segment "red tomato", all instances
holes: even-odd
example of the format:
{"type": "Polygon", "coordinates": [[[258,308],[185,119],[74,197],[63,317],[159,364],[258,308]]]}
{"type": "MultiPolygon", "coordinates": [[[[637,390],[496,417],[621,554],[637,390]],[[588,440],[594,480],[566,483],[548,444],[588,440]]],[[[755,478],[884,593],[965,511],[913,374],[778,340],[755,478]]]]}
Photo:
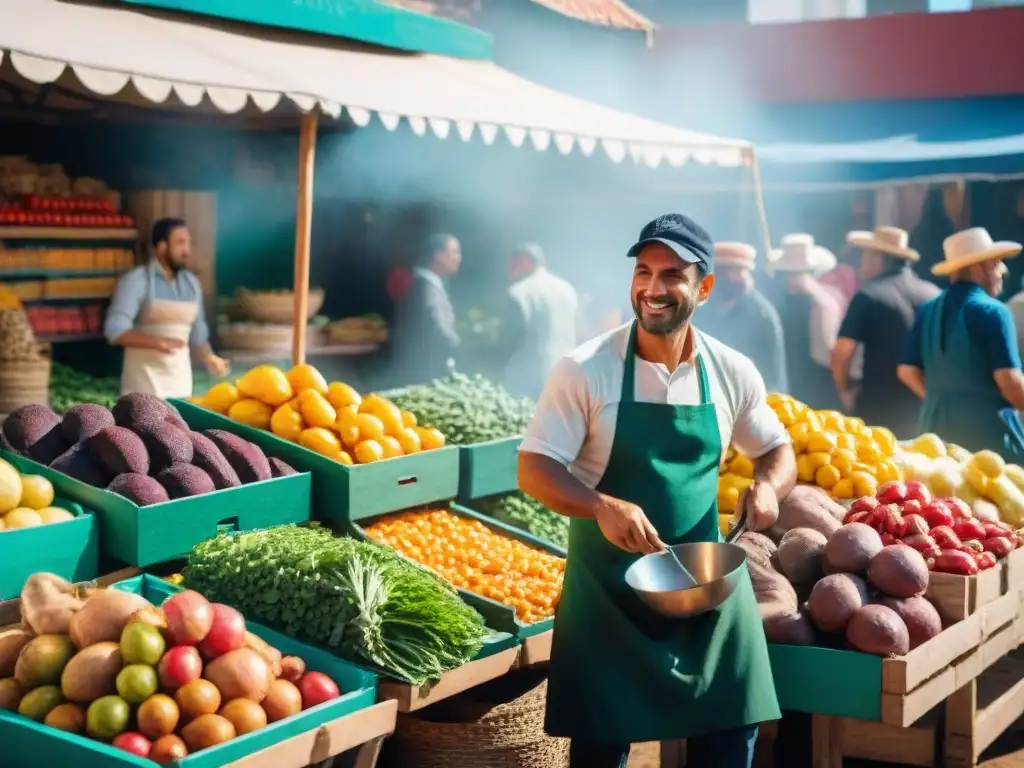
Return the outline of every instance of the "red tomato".
{"type": "Polygon", "coordinates": [[[340,692],[336,683],[330,677],[318,672],[308,672],[299,680],[298,687],[302,697],[303,710],[340,696],[340,692]]]}

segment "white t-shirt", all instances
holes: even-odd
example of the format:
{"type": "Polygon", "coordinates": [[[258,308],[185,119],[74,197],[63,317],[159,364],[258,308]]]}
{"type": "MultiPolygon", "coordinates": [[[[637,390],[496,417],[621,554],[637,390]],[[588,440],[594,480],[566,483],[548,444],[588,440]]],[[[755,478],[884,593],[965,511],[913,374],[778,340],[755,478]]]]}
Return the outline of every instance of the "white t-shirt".
{"type": "MultiPolygon", "coordinates": [[[[612,449],[630,324],[626,324],[585,343],[555,365],[540,397],[533,419],[518,450],[545,455],[563,464],[588,487],[595,488],[606,470],[612,449]]],[[[711,396],[716,409],[723,451],[731,444],[753,460],[790,441],[789,435],[767,402],[764,381],[750,359],[707,335],[697,332],[697,353],[704,360],[711,396]]],[[[636,401],[677,405],[696,405],[701,402],[697,362],[680,364],[671,375],[666,366],[636,358],[636,401]]]]}

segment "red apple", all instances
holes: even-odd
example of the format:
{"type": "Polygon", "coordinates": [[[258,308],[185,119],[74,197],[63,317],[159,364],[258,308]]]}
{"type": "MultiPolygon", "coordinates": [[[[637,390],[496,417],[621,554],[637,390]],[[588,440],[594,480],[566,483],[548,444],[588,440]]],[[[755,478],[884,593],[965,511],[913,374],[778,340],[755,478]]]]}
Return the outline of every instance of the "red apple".
{"type": "Polygon", "coordinates": [[[162,606],[167,623],[168,634],[173,645],[196,645],[202,641],[210,630],[213,622],[213,610],[210,603],[200,593],[190,590],[186,590],[171,597],[162,606]]]}
{"type": "Polygon", "coordinates": [[[112,744],[114,747],[142,757],[148,757],[152,748],[152,744],[146,737],[139,733],[135,732],[124,732],[113,739],[112,744]]]}
{"type": "Polygon", "coordinates": [[[906,489],[906,499],[911,499],[919,501],[922,505],[932,501],[932,496],[930,490],[923,482],[914,480],[905,481],[906,489]]]}
{"type": "Polygon", "coordinates": [[[213,604],[213,622],[209,632],[199,646],[201,653],[208,659],[213,659],[244,646],[246,629],[244,618],[237,610],[222,604],[213,604]]]}
{"type": "Polygon", "coordinates": [[[304,710],[340,696],[338,685],[329,677],[319,672],[308,672],[299,680],[298,687],[302,697],[302,704],[304,710]]]}
{"type": "Polygon", "coordinates": [[[890,481],[882,485],[876,493],[876,497],[880,503],[885,504],[895,503],[900,504],[907,499],[907,485],[902,481],[890,481]]]}
{"type": "Polygon", "coordinates": [[[203,666],[201,658],[196,648],[190,645],[178,645],[167,650],[159,662],[158,670],[161,686],[166,690],[173,693],[186,684],[200,678],[203,666]]]}

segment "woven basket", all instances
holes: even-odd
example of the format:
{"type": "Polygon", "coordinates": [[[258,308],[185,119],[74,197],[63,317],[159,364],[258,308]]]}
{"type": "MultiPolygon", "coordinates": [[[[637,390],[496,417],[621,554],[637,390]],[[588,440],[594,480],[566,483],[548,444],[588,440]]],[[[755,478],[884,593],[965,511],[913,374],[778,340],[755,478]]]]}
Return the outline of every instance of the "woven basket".
{"type": "Polygon", "coordinates": [[[569,740],[549,737],[544,733],[544,721],[547,680],[526,672],[506,677],[429,708],[421,713],[400,716],[394,736],[385,743],[382,768],[567,768],[569,740]]]}
{"type": "MultiPolygon", "coordinates": [[[[290,292],[283,293],[261,292],[254,292],[239,288],[238,295],[239,306],[247,318],[254,322],[274,324],[291,325],[294,311],[294,294],[290,292]]],[[[312,319],[320,310],[324,301],[324,291],[320,289],[310,289],[308,299],[307,320],[312,319]]]]}
{"type": "MultiPolygon", "coordinates": [[[[49,384],[51,369],[51,360],[47,355],[37,361],[5,361],[0,364],[0,415],[8,414],[26,404],[49,404],[49,384]]],[[[48,347],[40,349],[48,353],[48,347]]]]}
{"type": "Polygon", "coordinates": [[[292,341],[292,329],[289,325],[251,324],[231,324],[218,326],[217,331],[217,337],[220,348],[231,350],[258,351],[285,349],[290,349],[292,341]]]}

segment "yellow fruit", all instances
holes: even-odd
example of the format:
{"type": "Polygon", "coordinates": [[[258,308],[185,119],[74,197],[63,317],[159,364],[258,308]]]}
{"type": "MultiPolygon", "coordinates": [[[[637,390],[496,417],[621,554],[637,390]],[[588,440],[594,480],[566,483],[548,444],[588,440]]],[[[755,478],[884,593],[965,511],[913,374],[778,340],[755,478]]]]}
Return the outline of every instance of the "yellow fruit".
{"type": "Polygon", "coordinates": [[[857,434],[862,433],[866,426],[864,421],[858,417],[847,417],[845,420],[845,429],[844,431],[857,434]]]}
{"type": "Polygon", "coordinates": [[[308,389],[300,393],[298,400],[299,410],[304,421],[311,427],[317,427],[324,428],[333,427],[337,418],[337,413],[325,397],[315,390],[308,389]]]}
{"type": "Polygon", "coordinates": [[[814,471],[823,466],[830,464],[832,458],[831,454],[827,452],[818,451],[816,452],[811,452],[806,454],[811,470],[814,471]]]}
{"type": "Polygon", "coordinates": [[[345,450],[341,450],[337,459],[341,464],[349,466],[353,465],[354,463],[352,456],[345,450]]]}
{"type": "Polygon", "coordinates": [[[841,478],[840,472],[836,467],[829,465],[819,467],[815,474],[815,483],[821,488],[825,490],[830,490],[841,478]]]}
{"type": "Polygon", "coordinates": [[[292,399],[294,393],[287,377],[280,369],[269,365],[262,365],[250,370],[238,380],[237,385],[240,393],[250,398],[256,399],[275,407],[283,404],[292,399]]]}
{"type": "Polygon", "coordinates": [[[401,411],[401,418],[402,422],[405,427],[413,427],[417,426],[417,420],[416,416],[412,413],[408,411],[401,411]]]}
{"type": "Polygon", "coordinates": [[[878,486],[878,482],[872,475],[865,472],[853,472],[850,477],[853,483],[854,492],[853,497],[872,496],[876,494],[878,486]]]}
{"type": "Polygon", "coordinates": [[[877,465],[877,470],[874,474],[880,484],[903,479],[901,471],[893,459],[889,458],[881,460],[877,465]]]}
{"type": "Polygon", "coordinates": [[[801,435],[792,439],[793,449],[795,453],[799,454],[806,453],[809,439],[809,436],[805,435],[801,435]]]}
{"type": "Polygon", "coordinates": [[[860,461],[866,464],[877,464],[883,457],[881,449],[877,445],[872,442],[862,441],[857,446],[857,456],[860,461]]]}
{"type": "Polygon", "coordinates": [[[895,435],[888,429],[884,427],[870,427],[870,433],[872,441],[877,444],[882,451],[884,456],[892,456],[895,451],[896,441],[895,435]]]}
{"type": "MultiPolygon", "coordinates": [[[[732,514],[719,514],[718,518],[719,522],[719,530],[721,535],[726,535],[732,527],[732,514]]],[[[718,509],[721,509],[720,505],[718,509]]]]}
{"type": "Polygon", "coordinates": [[[754,470],[753,464],[749,458],[738,452],[730,463],[730,471],[734,474],[746,478],[752,478],[754,470]]]}
{"type": "Polygon", "coordinates": [[[43,524],[49,524],[67,521],[74,519],[74,515],[70,512],[64,509],[56,507],[49,506],[38,510],[38,514],[43,524]]]}
{"type": "Polygon", "coordinates": [[[809,454],[798,455],[796,460],[798,480],[805,483],[813,483],[816,471],[816,467],[812,466],[809,454]]]}
{"type": "Polygon", "coordinates": [[[795,439],[798,437],[810,435],[811,431],[809,425],[805,422],[800,422],[794,424],[788,428],[788,432],[791,438],[795,439]]]}
{"type": "Polygon", "coordinates": [[[384,457],[385,459],[398,457],[404,455],[402,447],[398,439],[389,435],[381,438],[379,442],[384,452],[384,457]]]}
{"type": "Polygon", "coordinates": [[[248,398],[239,401],[231,407],[228,413],[229,418],[240,423],[262,430],[269,429],[274,409],[269,405],[257,399],[248,398]]]}
{"type": "Polygon", "coordinates": [[[926,433],[915,438],[912,442],[910,448],[911,450],[925,455],[931,458],[938,458],[947,455],[945,445],[941,439],[936,435],[932,433],[926,433]]]}
{"type": "Polygon", "coordinates": [[[22,494],[19,506],[39,510],[50,506],[53,502],[55,494],[53,486],[48,479],[38,475],[23,475],[21,479],[22,485],[22,494]]]}
{"type": "Polygon", "coordinates": [[[285,403],[276,409],[271,417],[270,428],[274,435],[295,443],[306,426],[301,415],[295,408],[292,403],[285,403]]]}
{"type": "Polygon", "coordinates": [[[316,368],[308,364],[301,364],[293,367],[287,374],[287,378],[294,393],[301,393],[307,391],[314,391],[321,395],[326,395],[328,391],[328,385],[324,378],[316,368]]]}
{"type": "Polygon", "coordinates": [[[230,409],[240,398],[240,394],[236,386],[229,382],[221,382],[212,387],[202,399],[202,404],[206,408],[225,415],[230,409]]]}
{"type": "Polygon", "coordinates": [[[738,489],[730,487],[725,489],[720,488],[717,495],[719,513],[723,511],[730,514],[734,513],[737,509],[740,493],[738,489]]]}
{"type": "Polygon", "coordinates": [[[822,431],[824,428],[821,418],[812,410],[808,410],[804,417],[803,423],[807,423],[810,433],[814,433],[822,431]]]}
{"type": "Polygon", "coordinates": [[[856,460],[856,456],[850,451],[843,449],[838,449],[832,454],[830,463],[834,466],[845,476],[851,471],[856,460]]]}
{"type": "Polygon", "coordinates": [[[361,412],[355,417],[361,441],[370,440],[378,441],[385,436],[385,431],[383,422],[377,417],[371,414],[361,412]]]}
{"type": "Polygon", "coordinates": [[[849,499],[855,497],[854,487],[852,479],[844,478],[835,483],[831,490],[832,495],[841,499],[849,499]]]}
{"type": "Polygon", "coordinates": [[[776,408],[776,414],[783,426],[788,428],[797,422],[796,416],[793,407],[788,404],[783,404],[776,408]]]}
{"type": "Polygon", "coordinates": [[[440,448],[444,446],[446,442],[445,436],[437,429],[433,427],[417,427],[416,430],[421,442],[422,450],[426,451],[440,448]]]}
{"type": "Polygon", "coordinates": [[[339,410],[347,406],[354,406],[358,409],[362,399],[358,392],[348,384],[341,382],[332,382],[327,389],[326,397],[333,407],[339,410]]]}
{"type": "Polygon", "coordinates": [[[299,444],[321,455],[337,460],[341,449],[339,438],[328,429],[317,427],[305,429],[299,436],[299,444]]]}
{"type": "Polygon", "coordinates": [[[18,506],[23,493],[22,479],[16,468],[0,458],[0,516],[18,506]]]}
{"type": "Polygon", "coordinates": [[[390,401],[378,394],[372,394],[367,396],[359,406],[360,413],[370,414],[378,418],[382,422],[386,434],[394,435],[404,427],[400,409],[390,401]]]}
{"type": "Polygon", "coordinates": [[[837,432],[843,432],[845,427],[846,417],[842,414],[833,410],[817,412],[825,429],[837,432]]]}
{"type": "Polygon", "coordinates": [[[1001,456],[990,450],[983,450],[974,454],[968,462],[968,467],[975,467],[989,478],[995,478],[1003,474],[1006,465],[1001,456]]]}
{"type": "Polygon", "coordinates": [[[1004,471],[1008,478],[1020,489],[1024,490],[1024,468],[1018,465],[1012,464],[1007,464],[1004,471]]]}
{"type": "Polygon", "coordinates": [[[38,512],[34,510],[22,507],[18,507],[8,512],[4,517],[4,522],[7,529],[14,529],[34,527],[42,525],[43,522],[38,512]]]}
{"type": "Polygon", "coordinates": [[[384,450],[380,443],[375,440],[364,440],[356,445],[354,453],[355,461],[360,464],[367,464],[382,460],[384,457],[384,450]]]}
{"type": "Polygon", "coordinates": [[[855,435],[845,433],[836,435],[836,440],[837,448],[854,452],[856,452],[857,446],[857,439],[855,435]]]}
{"type": "Polygon", "coordinates": [[[951,443],[946,446],[947,455],[962,464],[967,462],[971,458],[971,453],[961,446],[951,443]]]}
{"type": "Polygon", "coordinates": [[[837,447],[836,433],[827,431],[825,432],[819,432],[814,434],[809,437],[807,451],[813,453],[822,452],[831,454],[837,447]]]}
{"type": "Polygon", "coordinates": [[[397,435],[397,439],[406,455],[417,453],[422,450],[422,444],[419,436],[413,428],[406,428],[397,435]]]}
{"type": "Polygon", "coordinates": [[[6,530],[6,525],[4,522],[3,518],[0,518],[0,531],[6,530]]]}
{"type": "Polygon", "coordinates": [[[964,480],[974,489],[976,493],[984,497],[987,493],[990,478],[984,473],[975,464],[968,464],[963,473],[964,480]]]}

